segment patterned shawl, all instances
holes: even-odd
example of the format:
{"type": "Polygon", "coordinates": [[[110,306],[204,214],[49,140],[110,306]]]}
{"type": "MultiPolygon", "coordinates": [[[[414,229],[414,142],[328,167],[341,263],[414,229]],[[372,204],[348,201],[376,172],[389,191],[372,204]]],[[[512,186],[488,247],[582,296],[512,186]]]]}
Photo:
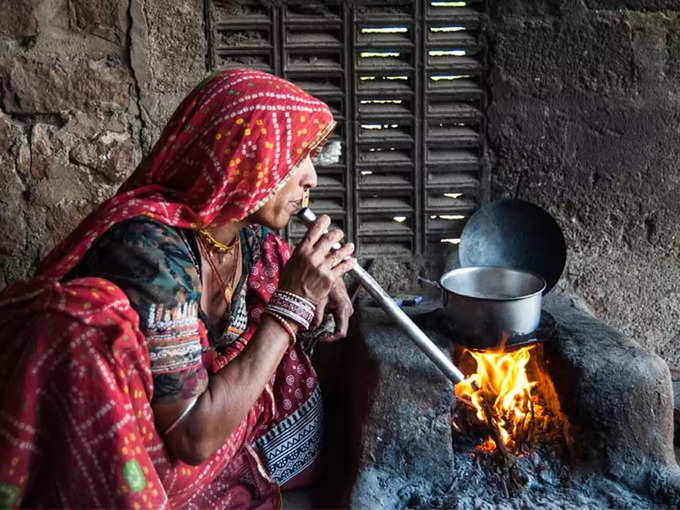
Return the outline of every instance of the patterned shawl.
{"type": "MultiPolygon", "coordinates": [[[[262,476],[250,481],[265,496],[273,485],[255,456],[236,452],[238,444],[251,445],[274,403],[276,388],[265,391],[242,424],[204,466],[192,467],[170,459],[154,426],[150,402],[153,390],[145,340],[138,327],[138,318],[121,290],[105,280],[89,278],[60,282],[98,238],[114,224],[142,214],[174,227],[197,229],[216,219],[239,221],[259,208],[291,178],[298,161],[319,148],[335,125],[327,106],[281,78],[247,68],[220,72],[199,85],[178,107],[151,153],[119,191],[87,217],[68,238],[49,254],[34,279],[13,285],[0,293],[0,507],[27,505],[150,508],[183,505],[229,505],[276,504],[268,495],[258,502],[231,481],[258,471],[262,476]]],[[[257,322],[263,305],[276,287],[278,272],[291,252],[277,236],[269,237],[259,264],[247,279],[258,301],[250,318],[257,322]]],[[[301,372],[299,356],[292,350],[282,362],[282,370],[301,372]]],[[[313,371],[306,376],[307,396],[317,384],[313,371]]],[[[214,360],[216,369],[229,360],[214,360]]]]}

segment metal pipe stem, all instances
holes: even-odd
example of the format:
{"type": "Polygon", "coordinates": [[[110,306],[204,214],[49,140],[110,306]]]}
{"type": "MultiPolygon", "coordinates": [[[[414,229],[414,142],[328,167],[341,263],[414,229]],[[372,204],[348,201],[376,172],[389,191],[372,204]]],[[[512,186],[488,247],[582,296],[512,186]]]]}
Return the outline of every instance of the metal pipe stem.
{"type": "MultiPolygon", "coordinates": [[[[463,374],[450,360],[410,318],[382,288],[371,275],[356,263],[350,272],[361,284],[390,317],[408,334],[411,339],[433,362],[449,380],[456,384],[465,379],[463,374]]],[[[303,208],[297,215],[308,227],[316,221],[316,214],[308,208],[303,208]]],[[[339,242],[331,248],[336,251],[342,246],[339,242]]]]}

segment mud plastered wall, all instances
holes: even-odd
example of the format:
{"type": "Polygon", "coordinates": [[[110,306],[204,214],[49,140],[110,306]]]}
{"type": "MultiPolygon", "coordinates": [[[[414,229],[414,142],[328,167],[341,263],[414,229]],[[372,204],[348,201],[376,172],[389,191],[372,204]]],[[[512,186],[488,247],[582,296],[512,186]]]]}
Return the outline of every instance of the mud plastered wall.
{"type": "Polygon", "coordinates": [[[492,197],[519,197],[541,205],[557,218],[566,235],[569,252],[567,266],[560,286],[581,295],[594,314],[676,365],[680,364],[680,1],[674,0],[505,0],[490,2],[489,48],[490,76],[489,139],[492,150],[492,197]]]}
{"type": "Polygon", "coordinates": [[[206,75],[206,45],[203,0],[0,0],[0,148],[0,287],[30,275],[40,259],[101,201],[111,196],[156,140],[164,123],[183,96],[206,75]]]}

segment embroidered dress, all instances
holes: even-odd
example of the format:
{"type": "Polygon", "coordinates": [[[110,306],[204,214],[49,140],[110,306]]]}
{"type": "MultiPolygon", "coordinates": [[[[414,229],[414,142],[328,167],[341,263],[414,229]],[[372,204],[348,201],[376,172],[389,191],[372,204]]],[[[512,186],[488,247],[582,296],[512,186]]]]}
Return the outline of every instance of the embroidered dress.
{"type": "Polygon", "coordinates": [[[199,85],[177,109],[152,152],[116,196],[101,205],[46,259],[34,280],[13,285],[0,294],[0,506],[165,508],[170,507],[279,507],[279,486],[304,472],[315,460],[320,436],[320,397],[316,376],[307,356],[299,346],[290,347],[249,413],[219,449],[201,466],[188,466],[170,456],[154,424],[150,402],[156,398],[190,398],[201,393],[210,375],[237,357],[254,334],[267,301],[277,287],[279,272],[290,256],[290,248],[278,236],[257,229],[247,232],[248,266],[236,296],[226,333],[208,332],[199,307],[200,280],[189,241],[180,234],[219,221],[238,221],[257,209],[287,182],[300,159],[317,149],[334,127],[328,107],[285,80],[257,71],[242,69],[222,72],[199,85]],[[97,254],[111,259],[89,267],[88,257],[97,254]],[[127,252],[96,248],[125,243],[127,252]],[[133,258],[140,263],[126,265],[122,257],[133,258]]]}

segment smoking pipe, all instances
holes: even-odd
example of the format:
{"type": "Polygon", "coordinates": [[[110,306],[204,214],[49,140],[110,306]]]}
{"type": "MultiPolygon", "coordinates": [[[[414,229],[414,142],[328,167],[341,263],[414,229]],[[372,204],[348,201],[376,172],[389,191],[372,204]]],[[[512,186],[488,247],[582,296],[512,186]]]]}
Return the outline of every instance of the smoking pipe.
{"type": "MultiPolygon", "coordinates": [[[[417,347],[421,349],[454,385],[466,379],[463,374],[450,360],[408,316],[384,290],[369,273],[357,263],[349,272],[354,276],[381,307],[410,337],[417,347]]],[[[316,221],[317,216],[309,207],[304,207],[296,214],[308,228],[316,221]]],[[[342,244],[338,242],[330,249],[334,251],[341,248],[342,244]]]]}

